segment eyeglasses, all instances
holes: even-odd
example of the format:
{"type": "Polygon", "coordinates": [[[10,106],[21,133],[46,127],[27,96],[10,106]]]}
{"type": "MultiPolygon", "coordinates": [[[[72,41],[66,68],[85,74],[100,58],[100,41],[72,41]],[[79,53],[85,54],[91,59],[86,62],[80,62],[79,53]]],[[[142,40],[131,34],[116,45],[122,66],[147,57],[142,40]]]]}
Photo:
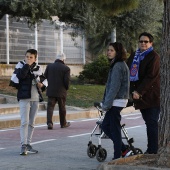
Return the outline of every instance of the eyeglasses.
{"type": "Polygon", "coordinates": [[[139,43],[144,43],[146,44],[151,41],[146,41],[140,40],[139,43]]]}

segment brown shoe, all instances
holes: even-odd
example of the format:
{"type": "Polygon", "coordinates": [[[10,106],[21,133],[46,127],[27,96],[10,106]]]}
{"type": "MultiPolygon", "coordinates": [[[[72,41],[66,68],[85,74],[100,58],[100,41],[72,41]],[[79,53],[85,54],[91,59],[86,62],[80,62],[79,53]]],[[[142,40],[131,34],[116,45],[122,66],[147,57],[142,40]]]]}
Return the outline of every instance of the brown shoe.
{"type": "Polygon", "coordinates": [[[53,129],[53,124],[52,123],[48,123],[48,129],[51,130],[53,129]]]}
{"type": "Polygon", "coordinates": [[[60,127],[62,128],[66,128],[70,126],[71,124],[72,123],[68,122],[63,126],[60,127]]]}

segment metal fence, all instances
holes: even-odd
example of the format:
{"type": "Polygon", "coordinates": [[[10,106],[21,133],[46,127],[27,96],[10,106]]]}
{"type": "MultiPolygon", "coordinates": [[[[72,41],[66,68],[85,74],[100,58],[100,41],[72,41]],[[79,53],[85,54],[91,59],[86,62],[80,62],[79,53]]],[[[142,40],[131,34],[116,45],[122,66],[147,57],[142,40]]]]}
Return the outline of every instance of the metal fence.
{"type": "MultiPolygon", "coordinates": [[[[15,63],[19,61],[24,59],[24,57],[26,50],[30,48],[34,48],[38,50],[38,62],[43,64],[47,64],[53,62],[56,58],[56,56],[59,52],[61,47],[60,38],[60,34],[61,34],[60,30],[55,29],[55,24],[51,24],[49,20],[43,20],[43,23],[39,26],[37,28],[37,32],[33,29],[28,28],[27,24],[20,22],[16,22],[16,21],[9,18],[9,23],[5,16],[0,22],[0,63],[5,63],[9,64],[7,60],[9,60],[9,63],[15,63]]],[[[66,63],[69,64],[84,64],[85,62],[85,53],[84,40],[82,34],[75,38],[74,42],[69,34],[74,30],[70,28],[67,28],[63,30],[63,50],[66,55],[66,63]]]]}

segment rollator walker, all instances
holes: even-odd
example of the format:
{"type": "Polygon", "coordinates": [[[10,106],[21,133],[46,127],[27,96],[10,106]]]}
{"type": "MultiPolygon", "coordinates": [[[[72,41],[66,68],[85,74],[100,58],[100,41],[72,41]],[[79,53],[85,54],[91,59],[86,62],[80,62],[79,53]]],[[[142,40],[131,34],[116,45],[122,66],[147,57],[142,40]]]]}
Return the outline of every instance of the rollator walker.
{"type": "MultiPolygon", "coordinates": [[[[95,102],[94,105],[98,110],[99,118],[96,122],[96,124],[90,135],[90,139],[88,145],[87,151],[87,155],[91,158],[94,158],[96,155],[96,159],[100,162],[104,162],[107,157],[107,153],[106,149],[104,149],[101,145],[101,139],[109,139],[109,137],[102,131],[101,127],[105,114],[104,110],[103,112],[102,110],[99,102],[95,102]],[[98,138],[98,146],[94,145],[92,142],[93,135],[94,136],[98,138]]],[[[126,146],[129,151],[130,151],[128,156],[136,155],[139,154],[143,154],[142,150],[133,146],[134,140],[133,138],[129,138],[128,135],[127,130],[125,128],[125,124],[124,124],[120,126],[124,136],[121,138],[124,139],[127,141],[127,145],[126,146]]]]}

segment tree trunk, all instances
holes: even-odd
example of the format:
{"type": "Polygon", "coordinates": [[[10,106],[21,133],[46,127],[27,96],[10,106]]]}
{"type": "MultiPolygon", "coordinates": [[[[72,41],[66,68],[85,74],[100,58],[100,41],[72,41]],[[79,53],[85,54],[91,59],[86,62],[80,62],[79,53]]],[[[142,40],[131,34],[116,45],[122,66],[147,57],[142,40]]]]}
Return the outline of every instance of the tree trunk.
{"type": "Polygon", "coordinates": [[[158,164],[162,166],[170,167],[170,120],[170,0],[164,0],[164,7],[163,26],[163,30],[162,28],[163,33],[161,49],[161,64],[160,68],[161,72],[161,109],[159,125],[159,155],[158,164]]]}

